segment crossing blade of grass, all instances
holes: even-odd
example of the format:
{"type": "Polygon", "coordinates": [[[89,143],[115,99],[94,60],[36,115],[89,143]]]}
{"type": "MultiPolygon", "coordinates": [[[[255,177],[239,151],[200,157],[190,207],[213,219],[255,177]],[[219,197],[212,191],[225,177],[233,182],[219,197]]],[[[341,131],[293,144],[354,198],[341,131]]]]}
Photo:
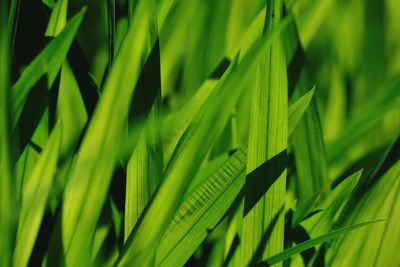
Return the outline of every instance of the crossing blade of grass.
{"type": "Polygon", "coordinates": [[[47,74],[48,89],[53,83],[62,64],[67,54],[69,48],[82,20],[86,9],[83,9],[68,22],[62,32],[53,40],[45,48],[25,69],[20,77],[12,88],[13,118],[12,124],[14,128],[18,121],[31,88],[39,81],[43,75],[47,74]]]}
{"type": "Polygon", "coordinates": [[[0,233],[1,237],[0,244],[0,266],[11,266],[11,258],[15,235],[16,212],[15,185],[14,181],[11,145],[11,125],[12,121],[11,112],[11,94],[9,81],[11,64],[10,57],[10,45],[9,32],[7,28],[8,8],[6,0],[0,3],[0,214],[1,218],[0,223],[0,233]]]}
{"type": "MultiPolygon", "coordinates": [[[[218,81],[212,79],[208,79],[184,107],[176,112],[168,114],[166,116],[162,121],[157,121],[158,124],[163,123],[163,137],[164,165],[167,165],[177,145],[197,113],[210,95],[214,89],[218,81]],[[172,124],[174,126],[167,126],[172,124]]],[[[306,111],[313,95],[313,90],[310,91],[290,105],[288,109],[288,134],[290,136],[298,124],[305,111],[306,111]]],[[[216,169],[220,163],[227,159],[229,155],[225,154],[218,157],[202,168],[193,180],[186,194],[188,196],[207,178],[211,171],[216,169]]],[[[129,147],[134,147],[137,143],[140,132],[144,126],[144,122],[138,122],[132,129],[127,139],[130,140],[122,145],[124,151],[120,154],[127,155],[126,149],[130,151],[129,147]]],[[[231,69],[227,69],[227,75],[231,71],[231,69]]]]}
{"type": "Polygon", "coordinates": [[[347,211],[352,210],[364,196],[368,193],[368,189],[378,182],[382,177],[400,158],[400,154],[398,153],[400,146],[400,135],[390,144],[384,152],[380,159],[376,164],[367,177],[362,180],[356,191],[352,196],[352,198],[347,204],[346,202],[346,207],[338,219],[337,224],[340,225],[346,222],[347,218],[347,211]]]}
{"type": "Polygon", "coordinates": [[[31,137],[30,142],[25,148],[22,154],[19,158],[17,164],[16,173],[17,177],[18,193],[21,194],[26,179],[31,176],[31,175],[42,150],[47,142],[48,138],[49,125],[48,114],[48,110],[46,109],[43,114],[38,123],[31,137]]]}
{"type": "MultiPolygon", "coordinates": [[[[183,265],[186,261],[195,251],[225,214],[235,199],[243,189],[245,182],[245,172],[247,157],[247,147],[242,147],[236,151],[230,156],[222,156],[209,164],[213,166],[205,167],[199,171],[199,178],[194,178],[186,194],[185,201],[177,212],[163,237],[157,250],[156,265],[163,266],[178,266],[183,265]],[[210,175],[206,174],[211,171],[210,175]]],[[[294,129],[298,120],[306,108],[312,94],[312,90],[295,103],[289,107],[289,129],[294,129]]]]}
{"type": "MultiPolygon", "coordinates": [[[[215,228],[215,223],[222,217],[234,199],[243,188],[244,182],[244,176],[229,175],[229,177],[225,177],[228,172],[226,170],[239,174],[245,169],[246,161],[247,148],[242,148],[233,154],[240,158],[240,162],[236,162],[236,160],[223,157],[220,158],[227,161],[209,177],[200,178],[201,180],[207,178],[206,182],[196,189],[199,182],[194,182],[199,179],[194,179],[187,193],[188,197],[175,216],[172,222],[168,227],[166,233],[163,237],[158,249],[156,261],[156,265],[165,266],[177,266],[182,265],[197,248],[206,237],[211,229],[215,228]],[[225,186],[213,188],[211,197],[204,189],[209,187],[209,184],[214,184],[214,179],[218,180],[223,178],[227,179],[225,185],[230,186],[226,189],[225,186]],[[245,153],[244,158],[237,153],[245,153]],[[203,205],[198,205],[198,198],[203,205]],[[208,202],[202,202],[203,199],[208,199],[208,202]],[[215,197],[217,202],[212,202],[215,197]]],[[[289,107],[289,132],[292,132],[302,115],[306,109],[313,92],[312,90],[305,95],[289,107]]],[[[209,164],[217,164],[222,160],[216,159],[217,162],[209,164]]]]}
{"type": "Polygon", "coordinates": [[[231,156],[203,183],[196,189],[179,209],[167,229],[161,241],[157,251],[156,266],[183,266],[184,264],[202,242],[208,235],[210,231],[214,229],[236,198],[244,185],[246,155],[245,148],[241,148],[231,156]]]}
{"type": "Polygon", "coordinates": [[[177,114],[173,114],[165,119],[165,125],[172,124],[175,126],[171,127],[165,127],[165,137],[163,141],[164,145],[163,150],[164,166],[167,166],[173,154],[173,153],[184,133],[187,129],[198,111],[199,111],[215,88],[218,82],[214,80],[206,80],[196,93],[187,103],[177,114]]]}
{"type": "Polygon", "coordinates": [[[127,241],[118,261],[117,266],[135,265],[148,266],[154,264],[154,255],[156,247],[166,228],[179,206],[185,191],[190,182],[188,177],[197,170],[208,150],[218,136],[222,131],[230,116],[230,112],[239,97],[249,78],[251,73],[252,67],[258,56],[271,44],[272,38],[279,34],[288,24],[290,18],[281,24],[269,34],[260,42],[255,45],[239,65],[233,69],[230,75],[221,80],[213,93],[196,116],[196,118],[181,140],[177,150],[174,152],[173,161],[169,165],[162,184],[156,193],[154,198],[143,214],[127,241]],[[218,107],[224,106],[223,111],[218,107]],[[228,90],[235,86],[235,90],[228,90]]]}
{"type": "Polygon", "coordinates": [[[391,156],[393,161],[387,166],[387,170],[375,177],[376,180],[367,187],[361,186],[344,208],[336,226],[345,224],[351,224],[371,218],[375,217],[388,218],[387,222],[383,224],[375,226],[373,231],[369,231],[363,230],[349,235],[335,241],[327,252],[328,263],[332,265],[343,265],[373,266],[398,265],[400,260],[392,258],[397,248],[392,244],[397,244],[400,239],[397,225],[399,224],[399,210],[397,206],[399,199],[400,185],[399,181],[400,173],[400,162],[397,160],[399,156],[398,147],[399,143],[397,143],[391,156]]]}
{"type": "Polygon", "coordinates": [[[359,180],[362,173],[361,171],[358,171],[345,179],[345,180],[332,190],[320,204],[315,207],[316,210],[322,210],[320,212],[302,222],[301,225],[307,230],[308,234],[312,237],[318,236],[327,232],[332,229],[334,222],[339,210],[343,205],[347,201],[351,195],[359,180]]]}
{"type": "MultiPolygon", "coordinates": [[[[162,165],[162,158],[159,134],[160,134],[155,120],[148,122],[130,159],[127,168],[127,178],[126,191],[125,210],[124,239],[126,240],[139,217],[157,187],[162,175],[163,168],[162,165]]],[[[156,114],[157,110],[153,110],[149,117],[150,121],[156,114]]]]}
{"type": "MultiPolygon", "coordinates": [[[[203,159],[213,140],[218,134],[229,115],[229,111],[225,111],[222,118],[217,117],[217,113],[215,113],[215,101],[221,101],[221,96],[227,97],[226,84],[221,85],[213,92],[214,98],[208,98],[197,112],[193,120],[183,136],[168,165],[162,185],[156,193],[155,197],[141,219],[133,230],[130,237],[127,241],[121,256],[118,262],[118,266],[135,265],[148,266],[154,264],[154,259],[157,245],[166,227],[179,205],[185,191],[190,181],[187,177],[196,170],[203,159]],[[206,121],[213,121],[218,118],[221,122],[211,125],[206,121]],[[194,155],[192,151],[198,151],[194,155]],[[208,139],[207,143],[202,142],[208,139]],[[203,138],[207,135],[207,139],[203,138]]],[[[230,100],[230,104],[237,99],[240,89],[234,96],[237,97],[230,100]]]]}
{"type": "Polygon", "coordinates": [[[146,47],[154,45],[147,43],[149,39],[147,35],[150,29],[150,24],[153,19],[151,1],[140,1],[137,6],[135,15],[120,49],[110,73],[106,80],[104,90],[84,137],[78,153],[76,163],[70,175],[64,195],[62,218],[62,235],[67,265],[74,266],[87,266],[90,262],[91,249],[95,228],[109,188],[117,156],[121,138],[123,134],[124,125],[127,121],[128,109],[133,92],[141,70],[141,64],[148,56],[146,47]]]}
{"type": "MultiPolygon", "coordinates": [[[[270,48],[264,52],[257,63],[256,75],[254,79],[250,122],[247,173],[251,173],[263,163],[287,148],[288,123],[286,61],[280,36],[274,39],[270,48]]],[[[263,250],[262,256],[267,257],[283,250],[284,217],[279,211],[283,208],[286,188],[286,170],[284,170],[274,183],[255,205],[249,205],[250,210],[245,210],[242,226],[241,262],[243,266],[248,265],[252,260],[266,230],[277,215],[277,221],[270,235],[270,241],[263,250]]],[[[269,1],[264,29],[265,34],[274,29],[281,19],[283,5],[283,1],[269,1]]],[[[273,179],[264,172],[250,177],[259,181],[273,179]]],[[[245,193],[245,208],[253,197],[253,190],[249,188],[245,193]]],[[[251,181],[247,180],[246,186],[251,181]]]]}
{"type": "Polygon", "coordinates": [[[283,251],[282,252],[272,256],[261,262],[257,266],[263,267],[263,266],[267,267],[273,265],[290,258],[290,257],[317,245],[328,241],[334,239],[339,236],[355,230],[361,227],[364,227],[372,224],[377,223],[384,221],[385,220],[373,220],[369,221],[344,227],[330,232],[326,234],[317,237],[306,241],[283,251]]]}
{"type": "MultiPolygon", "coordinates": [[[[321,193],[316,194],[316,197],[312,199],[312,205],[303,209],[296,210],[294,214],[294,219],[293,223],[296,224],[300,223],[301,227],[305,230],[310,238],[314,238],[325,234],[334,229],[335,224],[334,223],[340,211],[353,192],[363,171],[358,171],[348,177],[331,191],[327,193],[323,192],[326,196],[321,202],[321,193]]],[[[318,252],[310,255],[310,263],[306,262],[306,264],[310,264],[316,260],[318,256],[318,252]]],[[[294,262],[301,262],[300,256],[297,256],[298,259],[294,258],[294,262]]],[[[315,250],[319,251],[320,247],[318,245],[315,250]]]]}
{"type": "Polygon", "coordinates": [[[27,266],[39,229],[45,209],[47,201],[51,188],[52,183],[57,167],[58,158],[61,135],[61,124],[57,123],[52,133],[33,170],[32,174],[24,183],[22,194],[22,199],[19,222],[17,236],[16,245],[14,253],[14,266],[27,266]]]}

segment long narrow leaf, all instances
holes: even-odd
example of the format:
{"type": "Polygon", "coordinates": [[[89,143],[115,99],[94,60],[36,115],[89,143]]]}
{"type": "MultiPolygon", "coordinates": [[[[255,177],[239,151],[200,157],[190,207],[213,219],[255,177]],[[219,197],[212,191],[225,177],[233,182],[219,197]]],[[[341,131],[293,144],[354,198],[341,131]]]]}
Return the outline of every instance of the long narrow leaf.
{"type": "Polygon", "coordinates": [[[14,225],[16,221],[15,206],[15,186],[13,172],[13,167],[11,149],[11,104],[10,106],[11,93],[9,81],[11,64],[10,63],[10,50],[9,32],[7,28],[8,8],[6,1],[1,1],[0,6],[0,218],[0,233],[1,237],[0,244],[0,266],[11,266],[11,257],[13,249],[14,237],[15,230],[14,225]]]}
{"type": "Polygon", "coordinates": [[[189,197],[177,212],[162,239],[157,252],[156,266],[182,266],[206,237],[209,233],[214,228],[231,205],[241,190],[244,185],[246,154],[243,148],[237,151],[227,160],[189,197]]]}
{"type": "Polygon", "coordinates": [[[55,127],[49,139],[36,164],[31,176],[25,182],[22,194],[22,201],[18,229],[16,245],[14,253],[14,266],[26,266],[32,251],[39,229],[45,209],[48,197],[50,192],[53,179],[56,171],[61,137],[61,125],[59,122],[55,127]]]}
{"type": "MultiPolygon", "coordinates": [[[[126,240],[142,212],[158,185],[162,177],[163,167],[162,151],[161,140],[162,130],[159,124],[161,112],[161,88],[159,46],[157,40],[158,36],[157,23],[157,17],[153,16],[150,25],[150,30],[149,43],[154,44],[154,47],[147,47],[146,53],[150,54],[148,60],[142,63],[143,69],[135,90],[132,119],[139,116],[147,116],[147,121],[138,143],[128,163],[127,170],[125,207],[124,230],[124,240],[126,240]]],[[[152,1],[152,13],[156,15],[156,2],[152,1]]]]}
{"type": "MultiPolygon", "coordinates": [[[[274,39],[271,47],[263,53],[258,62],[253,91],[249,138],[247,173],[251,172],[267,161],[281,152],[286,153],[288,129],[287,90],[286,62],[280,35],[274,39]]],[[[284,217],[280,211],[284,205],[286,185],[286,172],[285,167],[278,177],[270,177],[267,171],[261,172],[256,175],[247,178],[245,196],[245,208],[242,229],[242,240],[241,251],[242,265],[246,266],[254,259],[257,249],[261,249],[263,257],[267,257],[282,250],[284,239],[284,217]],[[256,203],[250,203],[258,186],[253,188],[251,184],[256,184],[275,179],[273,183],[256,203]],[[269,237],[270,241],[265,248],[259,248],[266,230],[277,217],[277,221],[269,237]]],[[[281,19],[283,6],[283,1],[270,1],[268,7],[264,29],[266,33],[274,29],[281,19]]],[[[286,166],[286,162],[284,158],[279,164],[286,166]]]]}
{"type": "Polygon", "coordinates": [[[67,20],[67,18],[68,0],[58,0],[54,8],[50,17],[49,23],[46,30],[46,36],[57,36],[64,28],[66,24],[67,20]]]}
{"type": "Polygon", "coordinates": [[[119,144],[114,141],[121,139],[125,122],[127,121],[128,109],[135,85],[139,77],[141,64],[148,56],[146,46],[153,46],[147,42],[147,36],[152,18],[150,1],[140,1],[137,7],[137,13],[122,44],[112,69],[106,81],[102,96],[94,113],[78,153],[76,163],[72,171],[65,191],[64,198],[62,220],[62,234],[67,264],[73,266],[86,266],[90,263],[91,247],[97,221],[109,188],[114,167],[116,163],[119,144]]]}
{"type": "MultiPolygon", "coordinates": [[[[195,251],[225,214],[228,209],[242,190],[245,183],[245,172],[247,157],[247,148],[243,147],[234,152],[230,157],[221,157],[210,163],[212,165],[219,164],[218,168],[208,176],[199,186],[196,178],[193,179],[191,186],[188,190],[188,196],[175,215],[171,223],[168,227],[157,250],[156,265],[165,266],[178,266],[183,264],[195,251]]],[[[298,120],[306,108],[310,97],[311,92],[309,92],[295,103],[289,107],[289,129],[294,129],[298,120]]],[[[207,173],[208,169],[204,170],[200,170],[199,174],[204,176],[203,172],[207,173]]],[[[216,167],[211,166],[212,170],[216,167]]]]}
{"type": "Polygon", "coordinates": [[[219,84],[217,89],[212,93],[215,95],[208,100],[195,121],[195,124],[188,130],[180,144],[179,150],[175,152],[174,164],[169,166],[161,186],[157,192],[152,202],[140,221],[132,232],[118,261],[117,266],[135,265],[148,266],[153,264],[155,250],[158,243],[173,215],[178,208],[183,195],[189,183],[189,174],[196,170],[203,159],[207,151],[215,139],[222,131],[230,115],[230,110],[236,102],[242,91],[250,74],[251,67],[260,53],[271,44],[272,38],[281,32],[290,20],[290,16],[286,21],[281,24],[250,51],[242,62],[233,70],[229,76],[222,79],[219,84]],[[218,107],[223,104],[227,107],[222,112],[218,107]],[[236,90],[230,90],[228,89],[235,86],[236,90]],[[210,121],[215,122],[210,125],[210,121]],[[192,151],[196,151],[195,155],[192,151]]]}
{"type": "Polygon", "coordinates": [[[310,248],[322,243],[333,239],[340,235],[342,235],[355,230],[361,227],[368,226],[368,225],[384,221],[385,220],[375,220],[348,226],[344,227],[337,230],[332,231],[328,233],[304,242],[293,247],[285,250],[280,253],[270,257],[259,264],[259,266],[270,266],[285,260],[296,254],[297,254],[310,248]]]}
{"type": "Polygon", "coordinates": [[[26,68],[15,84],[12,89],[12,94],[13,112],[14,116],[13,121],[13,126],[15,127],[21,114],[25,102],[30,90],[39,80],[43,75],[47,74],[48,87],[51,87],[66,56],[73,39],[84,16],[85,11],[84,9],[73,17],[67,24],[62,32],[53,40],[45,48],[26,68]]]}

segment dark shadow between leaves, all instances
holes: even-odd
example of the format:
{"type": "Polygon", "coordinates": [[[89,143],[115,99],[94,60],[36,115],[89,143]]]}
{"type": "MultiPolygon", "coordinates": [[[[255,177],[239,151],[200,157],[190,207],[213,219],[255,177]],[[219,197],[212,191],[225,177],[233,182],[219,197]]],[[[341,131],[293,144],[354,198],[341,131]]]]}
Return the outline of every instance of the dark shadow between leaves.
{"type": "Polygon", "coordinates": [[[159,40],[157,39],[148,58],[144,65],[141,73],[136,85],[132,102],[129,114],[129,124],[131,125],[137,118],[146,117],[161,91],[160,57],[159,44],[159,40]]]}
{"type": "Polygon", "coordinates": [[[45,212],[37,237],[38,237],[35,242],[32,253],[29,260],[28,266],[41,266],[45,256],[45,254],[49,245],[52,231],[56,224],[56,220],[60,209],[58,208],[53,216],[49,211],[45,212]]]}
{"type": "Polygon", "coordinates": [[[75,77],[78,84],[83,101],[89,118],[90,118],[94,110],[98,100],[98,89],[96,85],[90,75],[90,68],[85,56],[77,40],[75,38],[70,49],[67,56],[73,73],[75,77]]]}
{"type": "Polygon", "coordinates": [[[288,77],[288,85],[289,95],[290,97],[293,93],[299,80],[301,73],[302,70],[305,63],[305,57],[304,52],[299,42],[298,45],[296,49],[292,59],[287,69],[288,77]]]}
{"type": "Polygon", "coordinates": [[[216,68],[213,71],[210,75],[209,78],[211,79],[215,79],[217,80],[221,78],[229,66],[231,62],[230,61],[228,58],[223,58],[216,68]]]}
{"type": "MultiPolygon", "coordinates": [[[[289,232],[287,238],[293,241],[297,244],[299,244],[308,240],[310,240],[310,237],[305,229],[299,224],[293,229],[289,232]]],[[[316,252],[316,248],[312,247],[300,253],[303,260],[306,266],[311,261],[316,252]]]]}
{"type": "MultiPolygon", "coordinates": [[[[47,229],[45,230],[51,233],[50,241],[48,243],[47,249],[44,251],[47,251],[47,256],[46,260],[47,266],[66,266],[66,264],[63,246],[62,236],[61,221],[62,212],[62,208],[61,206],[57,209],[55,225],[52,225],[51,229],[47,229]]],[[[34,265],[37,266],[41,266],[39,265],[34,265]]]]}
{"type": "Polygon", "coordinates": [[[285,149],[273,157],[262,164],[246,176],[246,181],[244,191],[244,215],[245,217],[248,213],[255,205],[264,195],[274,182],[278,179],[285,169],[287,164],[287,150],[285,149]]]}
{"type": "Polygon", "coordinates": [[[324,243],[323,243],[318,250],[317,254],[314,257],[316,258],[311,261],[313,267],[325,267],[325,263],[326,245],[328,244],[324,243]]]}
{"type": "Polygon", "coordinates": [[[46,78],[44,75],[39,81],[32,89],[27,98],[16,127],[13,131],[13,136],[19,136],[19,142],[20,152],[22,153],[26,146],[30,141],[34,132],[38,125],[45,111],[46,107],[48,103],[48,99],[49,95],[46,89],[46,78]]]}

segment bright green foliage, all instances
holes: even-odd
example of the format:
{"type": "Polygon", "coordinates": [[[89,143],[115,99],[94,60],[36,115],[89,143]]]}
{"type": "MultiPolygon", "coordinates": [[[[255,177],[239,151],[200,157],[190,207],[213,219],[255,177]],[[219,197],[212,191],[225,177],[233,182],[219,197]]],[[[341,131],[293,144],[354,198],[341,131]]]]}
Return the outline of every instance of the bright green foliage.
{"type": "MultiPolygon", "coordinates": [[[[287,149],[288,123],[286,61],[280,36],[276,36],[272,43],[271,47],[263,53],[258,60],[252,95],[252,102],[250,122],[249,143],[247,173],[251,172],[276,155],[287,149]]],[[[284,208],[286,180],[286,171],[282,170],[278,177],[268,177],[267,172],[252,176],[248,176],[247,180],[252,179],[264,180],[269,179],[277,179],[256,204],[247,211],[252,192],[251,184],[258,184],[253,181],[247,182],[244,199],[245,203],[245,213],[243,221],[243,228],[241,249],[243,265],[248,265],[251,261],[266,234],[270,235],[270,240],[262,251],[261,256],[267,257],[283,250],[284,234],[284,214],[281,212],[284,208]],[[268,227],[274,228],[268,233],[268,227]]],[[[283,5],[282,1],[270,1],[268,4],[264,34],[268,34],[281,21],[283,5]]]]}
{"type": "MultiPolygon", "coordinates": [[[[374,266],[399,265],[399,259],[393,256],[397,252],[394,244],[398,244],[400,237],[397,226],[399,222],[399,209],[395,208],[399,201],[399,190],[400,164],[397,162],[385,172],[379,180],[373,183],[367,193],[362,194],[359,200],[355,202],[355,208],[351,210],[345,208],[344,212],[347,218],[346,224],[351,224],[362,221],[367,217],[384,218],[388,218],[388,220],[381,224],[374,227],[373,231],[363,230],[357,233],[352,233],[347,236],[340,239],[332,244],[332,248],[328,262],[333,265],[349,265],[362,264],[365,266],[374,266]]],[[[392,156],[398,156],[399,141],[396,142],[392,156]]]]}
{"type": "Polygon", "coordinates": [[[168,228],[158,249],[157,256],[156,265],[163,266],[178,266],[184,264],[206,237],[209,231],[213,230],[218,224],[225,212],[230,207],[244,185],[245,164],[246,155],[243,148],[237,151],[227,160],[200,186],[186,199],[185,203],[177,212],[168,228]]]}
{"type": "Polygon", "coordinates": [[[50,18],[48,26],[46,30],[46,36],[55,36],[59,34],[62,30],[66,24],[67,16],[68,0],[59,0],[54,7],[50,18]]]}
{"type": "Polygon", "coordinates": [[[400,20],[398,14],[400,3],[396,0],[318,0],[118,0],[96,1],[62,0],[0,0],[0,267],[49,266],[85,267],[90,266],[200,266],[221,267],[274,266],[310,267],[321,266],[399,266],[400,260],[397,251],[400,246],[400,138],[400,20]]]}
{"type": "Polygon", "coordinates": [[[269,266],[289,258],[294,255],[306,250],[319,244],[333,239],[338,236],[354,230],[360,227],[368,225],[372,223],[382,222],[382,220],[376,220],[374,221],[366,222],[345,227],[339,229],[309,240],[302,243],[284,251],[269,258],[262,262],[261,262],[260,266],[264,266],[264,265],[269,266]]]}
{"type": "Polygon", "coordinates": [[[51,135],[32,172],[31,176],[24,180],[24,185],[21,196],[22,200],[20,214],[19,218],[18,233],[16,240],[16,245],[14,253],[14,266],[25,266],[28,262],[40,225],[53,180],[57,165],[59,151],[61,134],[61,123],[58,123],[53,130],[51,135]]]}
{"type": "Polygon", "coordinates": [[[135,17],[124,40],[105,86],[103,93],[86,133],[78,153],[75,165],[72,170],[65,191],[64,196],[62,222],[64,248],[66,252],[66,261],[68,265],[85,265],[89,263],[93,237],[97,221],[107,193],[113,170],[117,161],[117,150],[120,143],[114,143],[122,137],[123,122],[127,119],[129,100],[140,73],[140,64],[147,56],[145,48],[147,44],[145,36],[149,29],[151,18],[151,11],[150,4],[144,2],[138,7],[141,17],[135,17]],[[130,59],[127,67],[125,59],[130,59]],[[95,139],[88,137],[98,135],[95,139]]]}
{"type": "MultiPolygon", "coordinates": [[[[127,174],[125,208],[124,239],[126,240],[148,202],[158,185],[160,181],[163,169],[162,166],[162,157],[161,136],[162,128],[159,124],[161,112],[160,108],[161,92],[159,75],[160,77],[159,62],[159,45],[150,46],[155,43],[158,35],[157,24],[157,17],[152,15],[150,23],[150,34],[145,53],[150,54],[153,49],[153,53],[150,57],[147,62],[153,65],[150,74],[143,70],[141,80],[138,82],[136,90],[145,95],[140,98],[140,106],[145,110],[149,110],[145,127],[127,165],[127,174]],[[155,99],[152,99],[147,95],[152,93],[147,91],[154,91],[155,99]],[[148,83],[152,79],[156,81],[153,83],[148,83]]],[[[150,13],[156,14],[156,2],[152,1],[150,13]]],[[[146,62],[142,62],[142,70],[145,63],[146,62]]],[[[139,102],[135,102],[134,105],[139,102]]]]}
{"type": "Polygon", "coordinates": [[[15,235],[15,229],[16,217],[15,208],[16,204],[15,197],[15,183],[13,173],[11,149],[11,107],[10,103],[11,95],[9,74],[10,75],[10,38],[9,32],[7,27],[8,9],[6,2],[2,1],[0,4],[0,180],[0,233],[1,237],[0,246],[0,266],[11,266],[12,258],[12,254],[15,235]]]}

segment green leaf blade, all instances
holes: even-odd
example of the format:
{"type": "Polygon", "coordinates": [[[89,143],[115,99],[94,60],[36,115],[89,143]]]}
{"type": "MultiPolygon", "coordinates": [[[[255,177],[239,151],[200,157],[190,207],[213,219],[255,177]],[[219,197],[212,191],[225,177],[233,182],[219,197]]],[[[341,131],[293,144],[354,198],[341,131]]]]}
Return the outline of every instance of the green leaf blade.
{"type": "Polygon", "coordinates": [[[148,56],[146,46],[153,46],[148,41],[147,35],[152,15],[149,2],[141,1],[137,8],[138,14],[135,18],[122,44],[112,69],[106,81],[102,96],[98,103],[79,150],[76,163],[71,173],[64,195],[62,222],[62,232],[67,264],[73,266],[82,266],[90,264],[91,247],[96,225],[109,188],[114,168],[117,161],[119,141],[123,135],[124,125],[127,121],[128,109],[135,85],[138,79],[141,69],[141,64],[148,56]],[[126,59],[130,59],[128,66],[126,63],[126,59]]]}
{"type": "Polygon", "coordinates": [[[3,0],[0,4],[0,218],[0,233],[1,237],[0,244],[0,266],[10,266],[12,261],[11,254],[12,256],[13,246],[15,235],[15,226],[16,220],[15,205],[16,201],[15,196],[15,187],[13,169],[11,145],[11,108],[10,101],[11,97],[10,82],[10,70],[11,66],[10,53],[11,53],[10,44],[9,32],[7,28],[8,10],[7,2],[3,0]]]}
{"type": "Polygon", "coordinates": [[[24,185],[22,195],[22,200],[16,245],[14,253],[14,266],[26,266],[33,248],[40,226],[45,209],[48,197],[50,193],[52,182],[56,171],[61,137],[61,124],[57,123],[52,133],[33,170],[31,177],[28,178],[24,185]]]}
{"type": "Polygon", "coordinates": [[[260,263],[260,266],[270,266],[276,264],[289,258],[294,255],[306,250],[319,244],[333,239],[340,235],[353,231],[361,227],[364,227],[376,223],[384,221],[385,220],[373,220],[371,221],[365,222],[349,226],[344,227],[337,230],[332,231],[328,233],[304,242],[273,256],[260,263]]]}
{"type": "MultiPolygon", "coordinates": [[[[252,172],[262,164],[287,148],[288,123],[286,62],[280,36],[274,38],[271,47],[264,52],[257,64],[257,69],[253,92],[251,112],[251,123],[249,135],[249,145],[247,169],[247,173],[252,172]]],[[[280,212],[284,206],[286,182],[286,170],[281,175],[249,211],[245,211],[242,228],[241,258],[243,267],[251,263],[260,249],[264,257],[283,250],[283,214],[280,212]],[[271,241],[263,249],[262,239],[269,226],[274,227],[269,237],[271,241]],[[275,225],[270,225],[277,219],[275,225]]],[[[281,21],[281,12],[283,3],[279,1],[271,1],[271,7],[267,12],[267,21],[264,30],[271,31],[281,21]]],[[[265,177],[266,173],[254,176],[250,179],[271,179],[271,177],[265,177]]],[[[251,190],[247,190],[245,197],[245,207],[252,194],[251,190]]]]}
{"type": "Polygon", "coordinates": [[[14,116],[13,121],[13,126],[15,127],[22,112],[23,107],[27,97],[28,97],[30,90],[43,75],[48,74],[48,88],[52,85],[61,66],[67,54],[69,48],[83,18],[85,13],[85,9],[83,9],[68,22],[62,32],[53,40],[49,44],[29,65],[24,71],[21,76],[14,85],[12,89],[12,94],[13,112],[14,116]]]}

